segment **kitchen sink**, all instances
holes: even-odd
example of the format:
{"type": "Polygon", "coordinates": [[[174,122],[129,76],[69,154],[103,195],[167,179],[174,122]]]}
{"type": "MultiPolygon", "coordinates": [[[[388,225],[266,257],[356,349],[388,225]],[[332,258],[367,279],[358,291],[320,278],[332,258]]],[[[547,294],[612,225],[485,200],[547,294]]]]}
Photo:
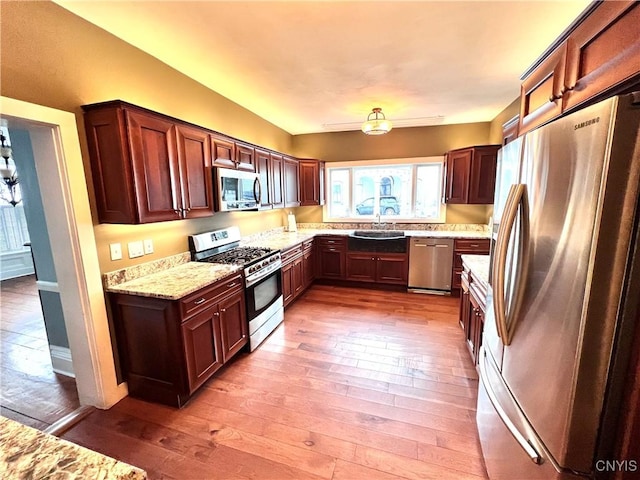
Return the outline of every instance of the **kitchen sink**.
{"type": "Polygon", "coordinates": [[[387,239],[391,239],[404,238],[405,236],[404,231],[390,230],[355,230],[350,236],[355,238],[376,239],[384,240],[387,239]]]}

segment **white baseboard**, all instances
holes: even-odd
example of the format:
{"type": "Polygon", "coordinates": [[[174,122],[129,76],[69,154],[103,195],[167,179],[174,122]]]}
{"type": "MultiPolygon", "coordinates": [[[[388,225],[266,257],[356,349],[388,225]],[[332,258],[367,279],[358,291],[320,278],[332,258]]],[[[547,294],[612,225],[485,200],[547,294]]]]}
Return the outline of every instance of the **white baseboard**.
{"type": "Polygon", "coordinates": [[[75,378],[75,375],[73,367],[71,352],[69,348],[60,347],[58,346],[51,345],[49,346],[53,370],[56,373],[75,378]]]}

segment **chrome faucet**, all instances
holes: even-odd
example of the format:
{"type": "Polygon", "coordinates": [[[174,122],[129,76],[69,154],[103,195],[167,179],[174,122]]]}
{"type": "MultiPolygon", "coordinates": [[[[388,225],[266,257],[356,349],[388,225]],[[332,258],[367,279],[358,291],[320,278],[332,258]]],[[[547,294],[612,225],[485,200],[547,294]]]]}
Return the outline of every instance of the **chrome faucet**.
{"type": "Polygon", "coordinates": [[[376,220],[373,224],[373,229],[382,229],[384,225],[381,221],[381,216],[379,212],[376,216],[376,220]]]}

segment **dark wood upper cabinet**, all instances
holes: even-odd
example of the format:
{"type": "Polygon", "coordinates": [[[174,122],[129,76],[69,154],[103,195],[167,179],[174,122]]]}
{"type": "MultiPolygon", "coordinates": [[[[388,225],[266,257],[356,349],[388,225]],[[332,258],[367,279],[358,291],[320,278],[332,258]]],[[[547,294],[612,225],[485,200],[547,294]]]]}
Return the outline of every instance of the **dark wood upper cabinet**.
{"type": "Polygon", "coordinates": [[[253,172],[256,170],[254,163],[254,147],[250,145],[238,142],[237,141],[235,145],[236,159],[236,169],[253,172]]]}
{"type": "Polygon", "coordinates": [[[502,144],[504,146],[518,137],[518,131],[519,115],[517,115],[512,118],[503,124],[502,129],[502,135],[503,139],[502,144]]]}
{"type": "Polygon", "coordinates": [[[518,135],[523,134],[563,114],[613,95],[627,91],[640,81],[640,36],[637,29],[640,24],[640,2],[629,0],[593,2],[522,77],[520,116],[518,135]]]}
{"type": "Polygon", "coordinates": [[[562,98],[567,50],[567,45],[565,43],[550,55],[528,76],[522,81],[520,99],[520,113],[518,129],[519,134],[523,134],[539,125],[544,123],[560,115],[562,111],[562,98]]]}
{"type": "Polygon", "coordinates": [[[299,183],[299,164],[298,160],[290,157],[283,157],[284,171],[284,188],[285,208],[295,207],[300,206],[299,183]]]}
{"type": "Polygon", "coordinates": [[[563,101],[563,110],[569,110],[585,102],[591,98],[640,74],[640,3],[636,1],[614,1],[601,3],[596,11],[582,22],[568,38],[567,61],[563,101]]]}
{"type": "Polygon", "coordinates": [[[184,210],[183,214],[184,218],[194,218],[208,216],[213,214],[212,180],[210,158],[211,158],[209,136],[206,132],[196,128],[178,125],[177,132],[178,156],[182,182],[181,187],[184,210]]]}
{"type": "Polygon", "coordinates": [[[273,208],[272,201],[273,194],[272,191],[272,181],[273,183],[271,164],[271,155],[269,151],[256,148],[254,160],[255,162],[256,171],[259,175],[260,185],[261,190],[260,193],[260,209],[269,209],[273,208]]]}
{"type": "Polygon", "coordinates": [[[299,174],[300,206],[319,205],[324,205],[324,163],[314,159],[299,159],[299,174]]]}
{"type": "Polygon", "coordinates": [[[477,146],[450,151],[446,156],[446,168],[445,199],[446,203],[454,204],[492,204],[494,195],[497,153],[501,145],[489,145],[485,146],[477,146]]]}
{"type": "Polygon", "coordinates": [[[98,214],[101,223],[147,223],[213,215],[210,155],[207,131],[178,123],[167,117],[120,102],[109,102],[85,107],[85,120],[98,214]]]}
{"type": "Polygon", "coordinates": [[[235,169],[236,167],[236,163],[235,142],[231,139],[227,137],[219,135],[211,135],[211,140],[212,162],[215,167],[219,167],[235,169]]]}
{"type": "Polygon", "coordinates": [[[284,172],[284,161],[282,155],[271,153],[271,181],[270,186],[272,208],[284,208],[285,204],[284,197],[284,181],[285,177],[284,172]]]}

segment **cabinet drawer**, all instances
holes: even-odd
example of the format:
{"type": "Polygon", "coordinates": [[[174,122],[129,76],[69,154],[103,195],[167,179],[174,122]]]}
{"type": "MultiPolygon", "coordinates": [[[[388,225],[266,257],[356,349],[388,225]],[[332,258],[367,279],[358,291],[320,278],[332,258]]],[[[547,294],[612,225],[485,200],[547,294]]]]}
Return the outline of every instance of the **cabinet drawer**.
{"type": "Polygon", "coordinates": [[[490,243],[490,239],[456,239],[454,243],[454,251],[460,251],[478,253],[489,253],[490,243]]]}
{"type": "Polygon", "coordinates": [[[281,252],[281,259],[283,266],[284,266],[293,261],[294,259],[302,254],[302,244],[299,244],[286,250],[281,252]]]}
{"type": "Polygon", "coordinates": [[[180,301],[180,309],[183,320],[205,309],[224,296],[241,291],[243,287],[242,274],[229,277],[195,293],[185,298],[180,301]]]}
{"type": "Polygon", "coordinates": [[[346,247],[347,239],[346,237],[336,236],[321,236],[317,238],[317,242],[319,246],[346,247]]]}
{"type": "Polygon", "coordinates": [[[312,248],[313,248],[314,242],[313,238],[308,240],[304,241],[302,246],[304,251],[306,251],[312,248]]]}

